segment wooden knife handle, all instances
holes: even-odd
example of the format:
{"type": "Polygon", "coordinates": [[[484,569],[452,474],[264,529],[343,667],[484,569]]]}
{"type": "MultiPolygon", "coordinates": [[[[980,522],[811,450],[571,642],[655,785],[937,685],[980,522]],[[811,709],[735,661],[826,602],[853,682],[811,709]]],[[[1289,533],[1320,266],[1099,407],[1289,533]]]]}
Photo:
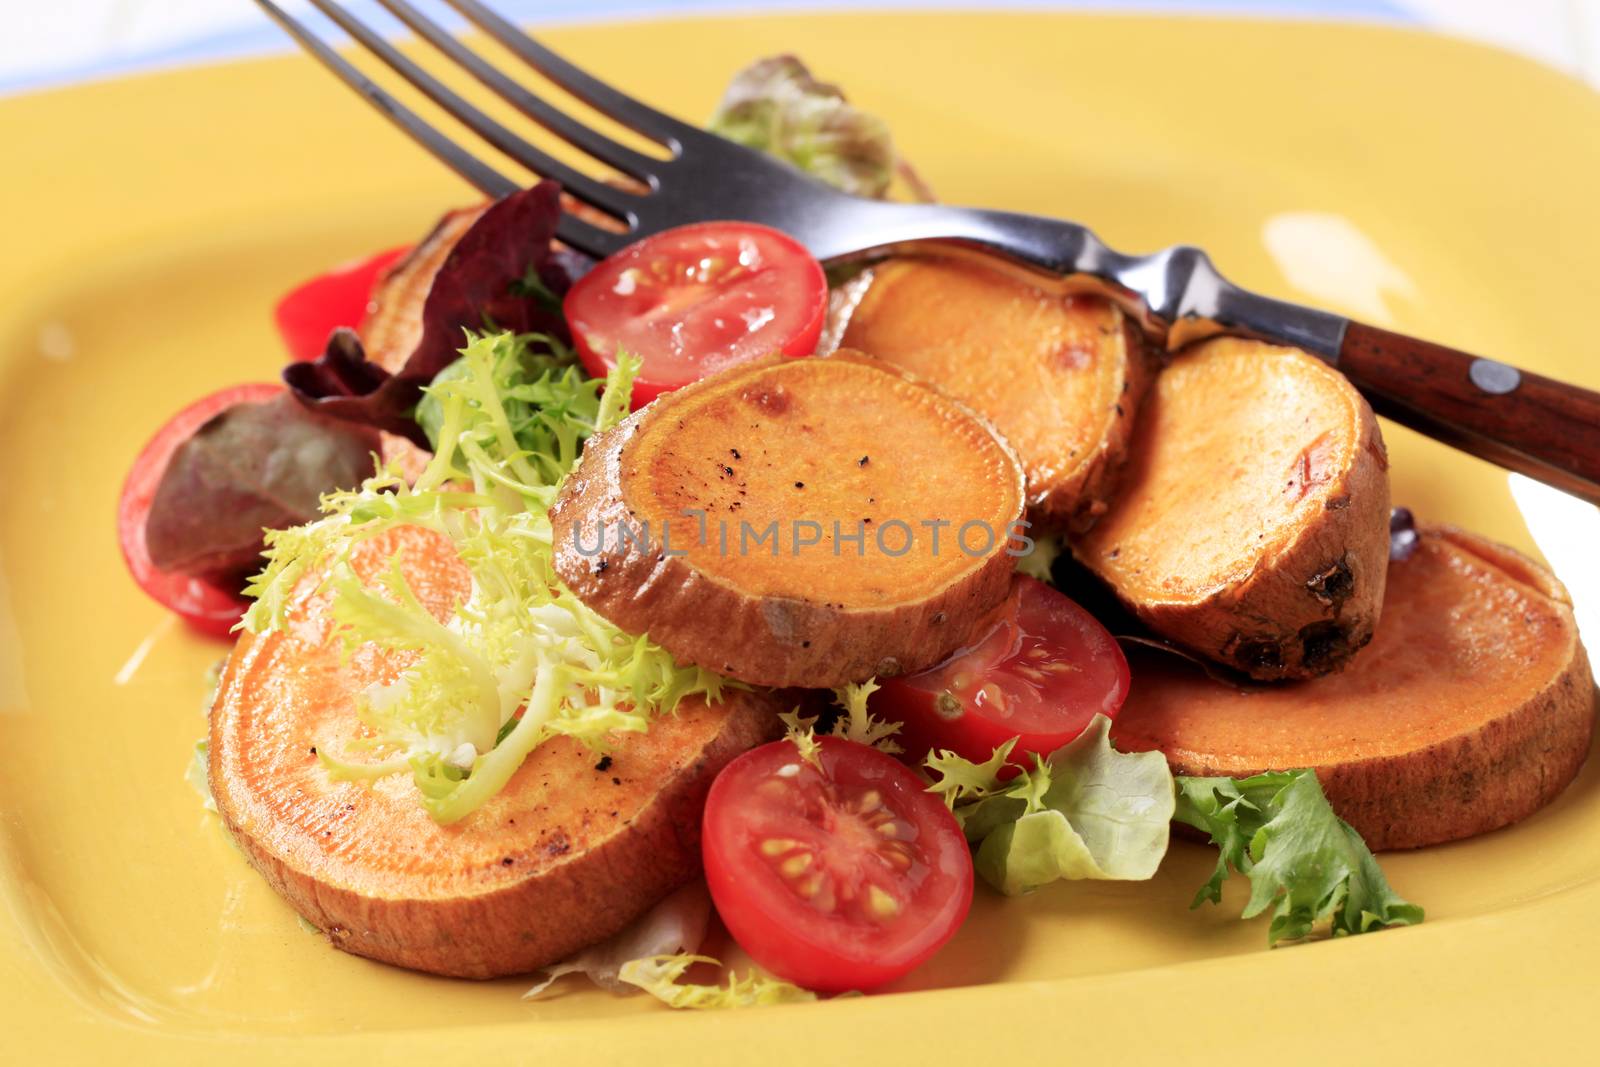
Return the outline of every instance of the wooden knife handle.
{"type": "Polygon", "coordinates": [[[1595,503],[1600,503],[1600,393],[1523,371],[1498,362],[1353,321],[1346,330],[1336,365],[1382,415],[1502,466],[1527,475],[1595,503]]]}

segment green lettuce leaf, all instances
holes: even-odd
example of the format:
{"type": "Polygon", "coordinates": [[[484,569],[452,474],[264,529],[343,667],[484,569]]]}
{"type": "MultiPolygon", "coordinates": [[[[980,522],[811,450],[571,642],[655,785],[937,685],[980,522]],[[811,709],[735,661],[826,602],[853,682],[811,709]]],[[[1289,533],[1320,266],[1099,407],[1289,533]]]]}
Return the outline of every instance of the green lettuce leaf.
{"type": "Polygon", "coordinates": [[[1198,892],[1193,906],[1221,901],[1222,886],[1232,869],[1248,876],[1252,891],[1242,917],[1250,918],[1270,911],[1269,944],[1305,938],[1325,922],[1334,937],[1423,922],[1424,910],[1394,893],[1361,836],[1333,813],[1312,770],[1301,770],[1263,774],[1244,779],[1179,777],[1176,819],[1208,834],[1221,853],[1214,875],[1198,892]]]}
{"type": "Polygon", "coordinates": [[[729,973],[725,985],[685,984],[679,981],[692,965],[703,963],[720,967],[720,962],[708,956],[680,954],[648,957],[628,961],[620,967],[619,977],[622,982],[638,987],[673,1008],[701,1010],[750,1007],[817,1000],[816,994],[788,982],[753,973],[740,977],[729,973]]]}
{"type": "Polygon", "coordinates": [[[850,105],[837,87],[817,80],[796,56],[784,55],[759,60],[735,74],[708,126],[711,131],[746,146],[770,154],[849,193],[869,197],[883,197],[896,171],[897,157],[887,125],[882,120],[850,105]]]}
{"type": "Polygon", "coordinates": [[[1004,783],[998,778],[1011,748],[998,749],[988,763],[974,764],[946,751],[930,756],[926,765],[936,779],[930,790],[943,794],[975,849],[975,871],[997,890],[1014,896],[1060,879],[1144,880],[1152,876],[1166,853],[1175,801],[1170,771],[1161,753],[1118,753],[1109,741],[1110,720],[1100,714],[1077,739],[1004,783]]]}
{"type": "Polygon", "coordinates": [[[871,694],[881,688],[874,678],[862,683],[851,683],[834,690],[834,701],[843,711],[831,730],[833,735],[874,748],[891,755],[900,753],[904,749],[891,737],[902,729],[902,723],[879,720],[869,713],[868,704],[871,694]]]}
{"type": "Polygon", "coordinates": [[[317,745],[318,757],[335,778],[370,779],[409,772],[430,815],[443,824],[463,819],[501,789],[534,748],[553,736],[571,736],[602,752],[616,731],[637,731],[693,693],[717,700],[724,680],[700,668],[683,668],[645,636],[629,637],[578,600],[555,575],[548,508],[587,438],[625,415],[638,361],[624,355],[601,390],[571,369],[560,372],[529,357],[529,336],[503,333],[470,337],[458,361],[427,389],[439,406],[432,419],[435,455],[412,486],[387,469],[354,490],[327,495],[317,522],[267,533],[267,566],[247,590],[255,599],[242,624],[256,633],[282,627],[307,575],[319,575],[314,589],[332,590],[332,616],[347,649],[366,644],[418,653],[396,680],[361,693],[357,710],[371,734],[342,751],[332,742],[317,745]],[[358,544],[403,524],[426,527],[448,536],[473,577],[471,596],[443,621],[433,616],[410,588],[397,558],[377,582],[363,583],[348,562],[358,544]]]}

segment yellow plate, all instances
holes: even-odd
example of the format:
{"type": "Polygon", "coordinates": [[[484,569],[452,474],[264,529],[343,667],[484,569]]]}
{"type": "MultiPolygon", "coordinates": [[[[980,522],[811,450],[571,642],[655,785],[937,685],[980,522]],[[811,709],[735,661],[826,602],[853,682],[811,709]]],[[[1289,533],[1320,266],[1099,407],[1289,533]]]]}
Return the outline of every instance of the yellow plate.
{"type": "MultiPolygon", "coordinates": [[[[647,1001],[580,992],[549,1003],[521,1003],[521,982],[474,984],[421,977],[339,954],[308,933],[231,848],[182,778],[200,728],[203,675],[224,649],[187,633],[133,587],[118,557],[112,517],[119,483],[135,450],[174,409],[217,386],[272,376],[282,354],[268,322],[272,299],[297,280],[350,256],[417,237],[442,209],[472,197],[307,60],[285,58],[134,79],[0,102],[7,237],[0,265],[0,950],[0,1046],[22,1062],[348,1063],[406,1054],[412,1062],[872,1062],[1114,1057],[1122,1063],[1210,1052],[1348,1062],[1371,1053],[1556,1061],[1587,1047],[1600,950],[1600,776],[1594,767],[1551,808],[1509,833],[1384,860],[1396,888],[1429,908],[1423,927],[1267,952],[1264,923],[1236,920],[1240,899],[1191,914],[1187,902],[1211,862],[1206,850],[1181,844],[1152,885],[1072,884],[1008,902],[983,892],[958,941],[891,995],[742,1013],[675,1015],[647,1001]]],[[[1600,231],[1600,98],[1567,79],[1496,52],[1414,33],[1349,26],[1028,15],[898,15],[677,21],[552,31],[551,43],[619,84],[683,116],[705,116],[729,72],[754,56],[793,49],[892,123],[904,150],[945,199],[1079,217],[1131,252],[1182,240],[1205,246],[1233,278],[1600,387],[1590,328],[1600,231]]],[[[1500,472],[1389,426],[1397,500],[1532,549],[1500,472]]]]}

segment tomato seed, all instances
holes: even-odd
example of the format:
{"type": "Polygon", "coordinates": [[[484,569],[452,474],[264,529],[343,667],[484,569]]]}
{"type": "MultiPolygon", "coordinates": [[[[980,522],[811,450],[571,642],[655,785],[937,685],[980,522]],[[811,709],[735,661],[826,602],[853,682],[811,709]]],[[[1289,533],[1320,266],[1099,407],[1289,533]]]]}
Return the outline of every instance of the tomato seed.
{"type": "Polygon", "coordinates": [[[901,907],[899,901],[890,894],[876,885],[869,885],[868,892],[868,909],[873,916],[880,919],[888,919],[897,915],[901,907]]]}

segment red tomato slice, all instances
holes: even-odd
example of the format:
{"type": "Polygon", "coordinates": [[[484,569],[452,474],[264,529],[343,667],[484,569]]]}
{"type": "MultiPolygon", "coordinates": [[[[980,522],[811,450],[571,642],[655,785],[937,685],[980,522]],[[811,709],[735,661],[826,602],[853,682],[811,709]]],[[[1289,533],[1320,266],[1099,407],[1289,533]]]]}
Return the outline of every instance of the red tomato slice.
{"type": "Polygon", "coordinates": [[[776,352],[795,357],[813,354],[826,318],[828,289],[821,265],[796,240],[772,228],[741,222],[711,222],[684,226],[652,235],[603,260],[572,287],[564,301],[564,311],[586,370],[601,378],[614,366],[619,348],[643,360],[633,393],[636,409],[659,395],[732,365],[776,352]]]}
{"type": "Polygon", "coordinates": [[[145,593],[202,632],[226,638],[248,604],[238,590],[226,589],[192,576],[158,570],[150,560],[145,539],[146,520],[154,495],[174,451],[202,425],[231,405],[269,400],[284,390],[281,384],[247,384],[221,390],[188,406],[166,423],[137,456],[124,484],[118,506],[118,534],[122,552],[132,577],[145,593]]]}
{"type": "Polygon", "coordinates": [[[968,846],[952,815],[911,770],[878,750],[840,739],[822,738],[816,766],[802,759],[792,741],[773,742],[738,757],[719,774],[708,795],[702,844],[706,876],[717,910],[734,939],[765,969],[800,986],[823,992],[870,989],[903,975],[927,959],[951,937],[968,913],[973,889],[973,869],[968,846]]]}
{"type": "Polygon", "coordinates": [[[299,361],[314,360],[323,354],[329,334],[337,327],[357,328],[366,315],[368,304],[377,281],[387,269],[410,251],[410,246],[402,246],[347,263],[315,277],[292,290],[280,299],[274,312],[276,325],[293,359],[299,361]]]}
{"type": "Polygon", "coordinates": [[[1127,696],[1130,678],[1127,662],[1116,640],[1097,620],[1075,602],[1044,582],[1017,574],[1000,622],[984,641],[923,672],[887,680],[871,699],[874,711],[888,720],[900,719],[907,758],[918,760],[932,748],[950,749],[972,761],[988,760],[995,747],[1014,737],[1020,738],[1013,756],[1034,753],[1046,755],[1076,738],[1098,712],[1114,718],[1127,696]]]}

